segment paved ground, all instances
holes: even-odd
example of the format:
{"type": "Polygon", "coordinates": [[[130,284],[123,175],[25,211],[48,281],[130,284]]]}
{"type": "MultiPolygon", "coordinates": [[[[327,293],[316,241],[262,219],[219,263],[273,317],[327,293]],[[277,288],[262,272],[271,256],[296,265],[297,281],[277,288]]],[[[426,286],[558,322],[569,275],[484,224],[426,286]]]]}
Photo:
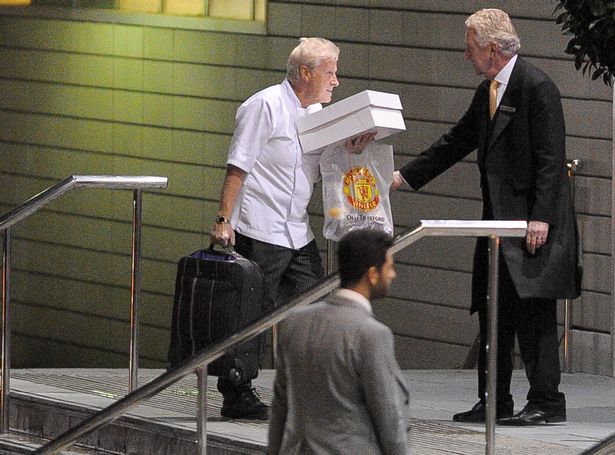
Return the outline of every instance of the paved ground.
{"type": "MultiPolygon", "coordinates": [[[[581,374],[563,374],[561,389],[567,396],[567,422],[562,424],[553,424],[522,428],[496,427],[496,445],[500,436],[520,441],[527,441],[528,446],[533,442],[554,443],[574,450],[566,453],[580,453],[615,432],[615,379],[581,374]]],[[[464,370],[432,371],[406,371],[412,389],[411,416],[426,421],[435,421],[484,432],[483,426],[457,424],[450,421],[453,413],[467,410],[477,402],[475,373],[464,370]]],[[[519,411],[526,403],[527,383],[523,371],[515,371],[512,384],[512,389],[515,401],[515,412],[519,411]]]]}
{"type": "MultiPolygon", "coordinates": [[[[553,454],[576,455],[615,432],[615,379],[581,374],[563,374],[561,390],[566,394],[568,402],[568,423],[520,428],[496,427],[496,454],[536,455],[553,454]]],[[[412,393],[410,432],[411,453],[419,455],[444,454],[485,454],[484,426],[458,424],[450,420],[453,413],[469,409],[476,401],[475,372],[466,370],[437,370],[423,371],[411,370],[406,372],[412,393]]],[[[79,404],[94,406],[106,406],[125,394],[128,382],[126,370],[13,370],[11,384],[13,390],[79,404]]],[[[195,376],[191,375],[130,412],[168,425],[195,430],[196,399],[195,376]]],[[[229,421],[219,417],[220,397],[215,388],[215,377],[208,380],[208,415],[207,430],[212,434],[229,435],[244,443],[264,446],[267,434],[267,422],[229,421]]],[[[525,405],[526,382],[522,371],[515,371],[512,385],[517,411],[525,405]]],[[[264,369],[255,384],[264,401],[270,402],[273,371],[264,369]]],[[[162,370],[141,370],[139,374],[141,384],[160,374],[162,370]]]]}

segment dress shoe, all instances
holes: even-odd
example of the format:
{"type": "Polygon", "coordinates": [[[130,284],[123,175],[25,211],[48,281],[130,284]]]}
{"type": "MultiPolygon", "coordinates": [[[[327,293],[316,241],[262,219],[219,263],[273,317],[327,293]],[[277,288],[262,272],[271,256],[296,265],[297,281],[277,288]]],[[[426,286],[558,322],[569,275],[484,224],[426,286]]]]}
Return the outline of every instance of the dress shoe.
{"type": "Polygon", "coordinates": [[[516,426],[524,426],[535,425],[543,423],[549,423],[566,422],[566,413],[565,408],[561,410],[555,411],[549,410],[542,408],[538,405],[528,403],[521,412],[510,417],[500,418],[496,421],[498,425],[516,426]]]}
{"type": "MultiPolygon", "coordinates": [[[[468,411],[458,413],[453,416],[453,421],[468,423],[481,423],[485,422],[486,408],[485,404],[480,401],[468,411]]],[[[513,410],[514,404],[512,400],[506,402],[501,405],[498,405],[496,414],[498,419],[508,417],[513,415],[513,410]]]]}
{"type": "Polygon", "coordinates": [[[243,419],[264,420],[268,420],[268,411],[269,407],[261,401],[259,395],[253,387],[239,393],[229,393],[225,394],[221,410],[221,416],[231,419],[243,419]]]}

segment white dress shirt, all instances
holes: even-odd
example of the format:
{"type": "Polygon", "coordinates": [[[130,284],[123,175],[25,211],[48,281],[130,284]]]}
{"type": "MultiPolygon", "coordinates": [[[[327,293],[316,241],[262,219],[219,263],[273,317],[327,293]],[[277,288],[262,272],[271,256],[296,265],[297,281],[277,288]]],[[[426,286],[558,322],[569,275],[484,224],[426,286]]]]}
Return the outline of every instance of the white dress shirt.
{"type": "Polygon", "coordinates": [[[339,288],[334,291],[334,295],[354,301],[358,303],[362,306],[371,314],[373,313],[371,303],[366,297],[359,293],[355,291],[345,288],[339,288]]]}
{"type": "MultiPolygon", "coordinates": [[[[314,237],[309,225],[307,207],[315,184],[319,178],[319,154],[303,154],[295,126],[296,119],[305,115],[307,110],[302,107],[289,82],[286,80],[280,84],[269,87],[253,95],[240,106],[236,115],[236,125],[228,156],[227,163],[237,167],[247,172],[231,216],[231,224],[236,231],[257,240],[294,249],[298,249],[309,243],[314,237]]],[[[321,109],[321,105],[312,105],[309,110],[321,109]]]]}
{"type": "Polygon", "coordinates": [[[514,55],[504,67],[499,72],[494,79],[499,83],[497,90],[497,103],[498,108],[501,100],[508,84],[511,74],[517,59],[517,55],[514,55]]]}

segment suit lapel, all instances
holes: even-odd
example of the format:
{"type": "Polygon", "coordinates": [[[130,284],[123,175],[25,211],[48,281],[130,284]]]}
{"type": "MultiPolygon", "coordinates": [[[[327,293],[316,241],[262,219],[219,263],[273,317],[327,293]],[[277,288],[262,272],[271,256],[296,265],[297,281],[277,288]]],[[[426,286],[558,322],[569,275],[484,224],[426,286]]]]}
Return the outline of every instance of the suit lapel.
{"type": "Polygon", "coordinates": [[[519,56],[513,69],[505,91],[498,107],[492,126],[491,133],[488,139],[487,150],[491,149],[493,145],[515,116],[517,108],[517,104],[519,99],[518,93],[520,86],[520,79],[519,75],[522,65],[521,60],[519,56]]]}

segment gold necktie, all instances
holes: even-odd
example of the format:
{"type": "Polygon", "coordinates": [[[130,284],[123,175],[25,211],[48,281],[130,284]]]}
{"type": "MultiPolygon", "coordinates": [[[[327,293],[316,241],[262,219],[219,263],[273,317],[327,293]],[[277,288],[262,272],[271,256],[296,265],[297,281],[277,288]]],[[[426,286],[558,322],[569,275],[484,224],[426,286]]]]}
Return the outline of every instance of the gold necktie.
{"type": "Polygon", "coordinates": [[[490,119],[494,119],[493,118],[497,109],[497,90],[499,83],[495,80],[491,80],[489,94],[489,101],[490,119]]]}

